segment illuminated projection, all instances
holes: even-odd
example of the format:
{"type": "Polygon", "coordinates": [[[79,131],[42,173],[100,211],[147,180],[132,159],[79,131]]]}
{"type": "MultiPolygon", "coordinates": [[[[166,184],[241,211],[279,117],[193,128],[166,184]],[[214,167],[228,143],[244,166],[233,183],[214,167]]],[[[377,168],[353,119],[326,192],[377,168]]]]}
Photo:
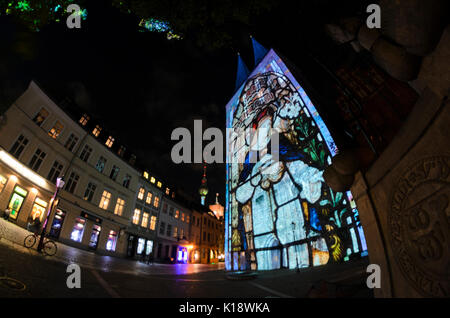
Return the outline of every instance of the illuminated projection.
{"type": "MultiPolygon", "coordinates": [[[[326,166],[331,164],[332,157],[337,154],[337,149],[327,128],[305,92],[275,52],[270,50],[227,105],[227,127],[235,130],[265,127],[271,127],[279,132],[279,161],[273,160],[271,152],[260,154],[258,160],[249,160],[249,147],[239,146],[230,133],[227,137],[227,203],[225,219],[226,225],[226,270],[265,270],[314,266],[349,260],[352,255],[367,255],[367,247],[355,204],[350,193],[335,193],[325,183],[322,175],[326,166]],[[262,166],[270,167],[271,174],[261,174],[262,166]],[[245,158],[245,163],[232,163],[234,157],[245,158]]],[[[258,141],[259,148],[270,143],[270,137],[258,141]]]]}

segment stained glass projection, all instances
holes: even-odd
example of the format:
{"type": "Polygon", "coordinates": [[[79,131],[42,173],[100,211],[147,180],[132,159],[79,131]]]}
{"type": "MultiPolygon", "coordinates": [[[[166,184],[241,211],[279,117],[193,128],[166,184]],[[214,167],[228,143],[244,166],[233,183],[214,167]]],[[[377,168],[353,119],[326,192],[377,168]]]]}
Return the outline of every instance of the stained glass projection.
{"type": "MultiPolygon", "coordinates": [[[[338,150],[326,126],[306,93],[274,51],[270,50],[238,90],[227,105],[227,127],[237,131],[269,127],[279,132],[279,149],[277,161],[271,150],[259,154],[258,160],[249,160],[253,153],[232,134],[227,135],[227,203],[225,219],[226,225],[226,270],[268,270],[282,268],[297,268],[322,265],[349,260],[354,255],[359,256],[367,254],[367,248],[355,205],[350,193],[336,193],[327,186],[322,175],[325,167],[331,163],[338,150]],[[262,173],[262,167],[269,167],[270,173],[262,173]],[[243,164],[232,158],[246,158],[243,164]]],[[[270,137],[262,137],[257,141],[260,149],[270,143],[270,137]]]]}

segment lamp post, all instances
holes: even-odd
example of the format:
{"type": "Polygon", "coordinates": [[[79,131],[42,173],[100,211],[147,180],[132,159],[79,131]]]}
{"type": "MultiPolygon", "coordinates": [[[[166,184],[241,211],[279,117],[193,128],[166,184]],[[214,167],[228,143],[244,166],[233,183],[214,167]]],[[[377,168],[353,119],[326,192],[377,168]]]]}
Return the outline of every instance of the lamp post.
{"type": "MultiPolygon", "coordinates": [[[[299,272],[298,255],[296,245],[294,245],[294,247],[296,258],[296,271],[299,272]]],[[[295,224],[293,221],[291,224],[293,233],[294,241],[295,243],[295,224]]]]}
{"type": "Polygon", "coordinates": [[[41,251],[43,247],[44,238],[49,217],[53,209],[56,200],[60,189],[62,189],[65,183],[64,180],[64,176],[60,177],[58,177],[56,181],[56,187],[55,192],[52,198],[52,202],[47,213],[42,230],[40,237],[40,238],[37,249],[38,252],[42,252],[41,251]]]}

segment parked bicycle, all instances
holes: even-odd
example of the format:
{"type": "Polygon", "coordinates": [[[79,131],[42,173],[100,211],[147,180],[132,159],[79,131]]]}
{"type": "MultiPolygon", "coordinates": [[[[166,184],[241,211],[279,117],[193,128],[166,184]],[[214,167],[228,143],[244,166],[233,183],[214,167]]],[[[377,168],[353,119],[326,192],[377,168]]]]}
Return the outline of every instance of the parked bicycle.
{"type": "MultiPolygon", "coordinates": [[[[57,246],[55,242],[50,239],[46,237],[44,237],[44,241],[42,250],[44,254],[48,256],[52,256],[56,254],[57,250],[57,246]]],[[[24,242],[24,246],[27,248],[32,248],[38,241],[39,237],[40,236],[35,233],[34,233],[25,237],[24,242]]]]}

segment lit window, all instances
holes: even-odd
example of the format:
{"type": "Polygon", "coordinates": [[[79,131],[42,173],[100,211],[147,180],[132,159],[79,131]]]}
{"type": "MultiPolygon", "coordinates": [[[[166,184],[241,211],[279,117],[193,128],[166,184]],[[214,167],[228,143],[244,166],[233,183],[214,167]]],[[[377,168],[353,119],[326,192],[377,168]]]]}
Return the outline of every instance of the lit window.
{"type": "Polygon", "coordinates": [[[141,200],[143,200],[145,192],[145,189],[144,188],[140,188],[138,195],[138,199],[141,200]]]}
{"type": "Polygon", "coordinates": [[[101,173],[102,173],[105,167],[107,159],[102,156],[101,155],[96,165],[96,169],[101,173]]]}
{"type": "Polygon", "coordinates": [[[107,147],[111,148],[113,144],[115,139],[111,136],[109,136],[105,144],[107,147]]]}
{"type": "Polygon", "coordinates": [[[78,137],[77,137],[73,134],[71,134],[69,138],[67,140],[64,146],[66,148],[70,151],[74,151],[73,150],[78,141],[78,137]]]}
{"type": "Polygon", "coordinates": [[[153,204],[155,208],[158,208],[159,204],[159,197],[155,196],[154,203],[153,204]]]}
{"type": "Polygon", "coordinates": [[[65,186],[65,190],[71,193],[74,193],[76,186],[79,180],[79,175],[72,171],[67,182],[65,186]]]}
{"type": "Polygon", "coordinates": [[[111,193],[105,190],[104,189],[100,202],[99,207],[105,210],[108,208],[111,197],[111,193]]]}
{"type": "Polygon", "coordinates": [[[118,174],[120,170],[120,168],[114,165],[112,169],[110,174],[110,178],[114,181],[116,181],[118,174]]]}
{"type": "Polygon", "coordinates": [[[174,200],[175,196],[175,192],[172,192],[171,198],[172,197],[174,200]]]}
{"type": "Polygon", "coordinates": [[[55,139],[58,137],[62,130],[64,126],[58,121],[56,121],[56,122],[53,127],[52,127],[48,133],[49,136],[55,139]]]}
{"type": "Polygon", "coordinates": [[[156,220],[157,220],[156,216],[151,216],[150,221],[150,228],[151,230],[155,230],[156,226],[156,220]]]}
{"type": "Polygon", "coordinates": [[[96,189],[96,185],[91,182],[89,182],[87,187],[85,191],[84,198],[84,200],[89,201],[89,203],[92,199],[96,189]]]}
{"type": "Polygon", "coordinates": [[[152,194],[150,191],[147,193],[146,202],[147,204],[151,204],[152,198],[152,194]]]}
{"type": "Polygon", "coordinates": [[[90,118],[87,114],[85,114],[80,118],[79,123],[83,126],[85,126],[90,118]]]}
{"type": "Polygon", "coordinates": [[[42,124],[45,120],[49,114],[49,113],[45,108],[41,108],[41,109],[38,114],[37,113],[33,119],[33,123],[34,122],[39,126],[43,125],[42,124]]]}
{"type": "Polygon", "coordinates": [[[149,214],[147,213],[143,213],[142,222],[141,221],[141,226],[145,228],[145,226],[146,228],[148,224],[149,214]]]}
{"type": "Polygon", "coordinates": [[[143,172],[143,176],[146,180],[147,178],[148,180],[149,176],[148,172],[143,171],[145,172],[143,172]]]}
{"type": "Polygon", "coordinates": [[[76,218],[74,226],[71,234],[71,238],[73,241],[80,242],[82,241],[83,234],[86,221],[84,219],[80,218],[76,218]]]}
{"type": "Polygon", "coordinates": [[[182,228],[180,228],[180,238],[183,239],[184,235],[184,229],[182,228]]]}
{"type": "Polygon", "coordinates": [[[80,155],[80,159],[86,162],[89,158],[91,153],[92,153],[92,148],[88,145],[86,144],[83,149],[80,155]]]}
{"type": "Polygon", "coordinates": [[[123,199],[119,198],[117,200],[116,206],[114,212],[114,214],[121,216],[122,214],[125,203],[125,201],[123,199]]]}
{"type": "Polygon", "coordinates": [[[186,223],[190,223],[190,217],[188,214],[186,217],[186,223]]]}
{"type": "Polygon", "coordinates": [[[33,206],[32,211],[30,216],[33,221],[36,219],[42,220],[42,218],[45,213],[48,203],[45,201],[37,197],[36,196],[35,202],[33,206]]]}
{"type": "Polygon", "coordinates": [[[161,188],[162,186],[162,184],[159,180],[157,183],[157,187],[161,188]]]}
{"type": "Polygon", "coordinates": [[[168,194],[169,196],[170,191],[169,187],[168,189],[167,187],[165,192],[167,196],[168,194]]]}
{"type": "Polygon", "coordinates": [[[185,213],[182,213],[181,216],[181,221],[185,221],[185,213]]]}
{"type": "Polygon", "coordinates": [[[29,163],[29,167],[33,170],[37,172],[44,159],[46,155],[46,153],[42,151],[42,150],[38,148],[35,152],[29,163]]]}
{"type": "Polygon", "coordinates": [[[178,235],[178,228],[176,227],[174,227],[173,236],[175,239],[178,235]]]}
{"type": "Polygon", "coordinates": [[[150,180],[151,183],[155,183],[155,181],[156,181],[154,177],[151,177],[150,180]]]}
{"type": "Polygon", "coordinates": [[[122,157],[123,157],[124,153],[125,153],[126,147],[122,146],[121,145],[118,151],[118,155],[122,157]]]}
{"type": "Polygon", "coordinates": [[[175,216],[173,217],[178,218],[179,218],[179,214],[180,214],[179,210],[176,210],[175,212],[175,216]]]}
{"type": "Polygon", "coordinates": [[[117,238],[117,234],[116,232],[111,230],[109,234],[108,239],[106,245],[106,250],[111,251],[115,251],[117,238]]]}
{"type": "Polygon", "coordinates": [[[0,193],[2,192],[3,188],[4,188],[7,181],[6,177],[5,177],[2,175],[0,175],[0,193]]]}
{"type": "Polygon", "coordinates": [[[139,224],[141,210],[136,208],[134,211],[133,218],[132,220],[133,224],[139,224]]]}
{"type": "Polygon", "coordinates": [[[19,157],[27,144],[28,144],[28,139],[26,138],[22,135],[20,135],[15,143],[14,143],[9,152],[10,152],[11,156],[12,154],[15,158],[19,159],[19,157]]]}
{"type": "Polygon", "coordinates": [[[92,134],[96,137],[98,137],[102,129],[99,125],[96,125],[96,126],[92,132],[92,134]]]}

